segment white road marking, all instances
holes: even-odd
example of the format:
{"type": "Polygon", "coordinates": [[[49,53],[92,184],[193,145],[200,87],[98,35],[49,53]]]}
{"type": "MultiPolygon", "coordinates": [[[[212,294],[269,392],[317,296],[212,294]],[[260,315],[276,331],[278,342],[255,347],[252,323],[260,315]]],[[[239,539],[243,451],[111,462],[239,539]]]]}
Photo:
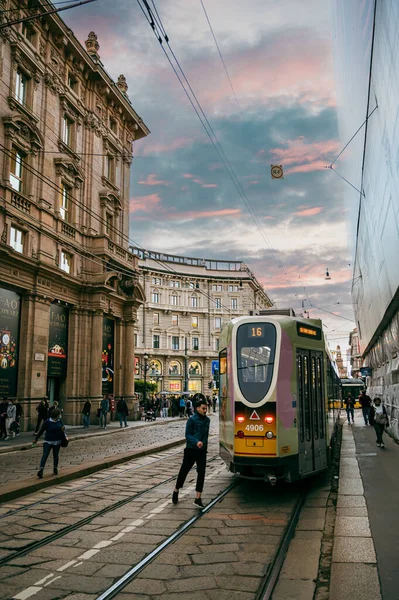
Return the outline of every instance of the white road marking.
{"type": "Polygon", "coordinates": [[[54,578],[54,573],[50,573],[50,574],[46,576],[40,580],[34,583],[34,586],[39,586],[44,584],[47,580],[52,578],[53,576],[54,578]]]}
{"type": "Polygon", "coordinates": [[[121,532],[110,539],[109,541],[113,542],[118,540],[126,535],[126,533],[122,531],[123,532],[121,532]]]}
{"type": "Polygon", "coordinates": [[[129,524],[132,526],[139,526],[143,524],[144,522],[144,520],[142,519],[137,519],[133,521],[129,524]]]}
{"type": "Polygon", "coordinates": [[[94,549],[101,549],[106,547],[110,545],[112,545],[113,542],[110,540],[106,541],[102,541],[98,543],[94,546],[94,549]]]}
{"type": "Polygon", "coordinates": [[[58,567],[57,572],[59,572],[63,571],[73,565],[78,561],[75,560],[73,560],[63,565],[59,568],[58,567]]]}
{"type": "Polygon", "coordinates": [[[91,558],[95,555],[101,550],[98,549],[93,549],[86,551],[86,552],[78,557],[78,560],[87,560],[91,558]]]}
{"type": "Polygon", "coordinates": [[[60,575],[56,577],[46,583],[44,587],[46,587],[58,579],[62,577],[61,575],[60,575]]]}
{"type": "Polygon", "coordinates": [[[21,592],[17,595],[13,597],[13,599],[18,600],[26,600],[37,593],[43,589],[42,587],[32,586],[31,586],[21,592]]]}
{"type": "Polygon", "coordinates": [[[83,562],[79,562],[74,565],[72,566],[77,567],[83,564],[83,562]]]}

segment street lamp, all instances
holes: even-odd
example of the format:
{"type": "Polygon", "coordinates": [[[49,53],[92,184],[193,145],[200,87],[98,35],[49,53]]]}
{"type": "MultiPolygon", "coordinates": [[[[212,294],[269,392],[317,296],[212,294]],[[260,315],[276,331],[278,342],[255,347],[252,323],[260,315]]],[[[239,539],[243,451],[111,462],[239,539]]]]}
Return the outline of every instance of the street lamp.
{"type": "Polygon", "coordinates": [[[147,372],[149,368],[148,361],[149,357],[147,353],[145,353],[143,357],[144,359],[144,382],[143,399],[144,407],[146,407],[147,393],[146,383],[147,379],[147,372]]]}

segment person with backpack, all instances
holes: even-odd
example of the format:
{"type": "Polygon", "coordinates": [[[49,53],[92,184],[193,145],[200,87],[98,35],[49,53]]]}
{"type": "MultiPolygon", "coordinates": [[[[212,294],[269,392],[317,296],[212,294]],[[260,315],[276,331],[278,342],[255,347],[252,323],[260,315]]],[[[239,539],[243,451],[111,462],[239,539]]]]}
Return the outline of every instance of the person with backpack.
{"type": "Polygon", "coordinates": [[[381,448],[385,448],[383,441],[383,435],[385,427],[389,425],[389,419],[384,405],[382,405],[380,398],[374,398],[374,401],[370,411],[370,422],[374,427],[376,434],[376,442],[377,446],[381,448]]]}
{"type": "Polygon", "coordinates": [[[16,435],[15,431],[11,432],[11,426],[14,422],[16,417],[16,407],[11,399],[8,399],[7,409],[6,414],[6,436],[5,441],[16,435]]]}
{"type": "Polygon", "coordinates": [[[45,436],[43,447],[43,454],[41,459],[39,471],[37,473],[38,478],[43,478],[43,473],[46,462],[51,451],[53,451],[53,474],[58,475],[59,454],[62,442],[66,437],[65,432],[65,428],[60,420],[61,411],[55,408],[52,412],[52,416],[44,422],[32,445],[36,445],[38,440],[44,432],[45,436]]]}
{"type": "Polygon", "coordinates": [[[124,423],[125,428],[128,427],[127,421],[127,417],[129,413],[127,404],[123,397],[121,397],[117,404],[117,412],[120,424],[120,428],[122,428],[122,420],[124,423]]]}

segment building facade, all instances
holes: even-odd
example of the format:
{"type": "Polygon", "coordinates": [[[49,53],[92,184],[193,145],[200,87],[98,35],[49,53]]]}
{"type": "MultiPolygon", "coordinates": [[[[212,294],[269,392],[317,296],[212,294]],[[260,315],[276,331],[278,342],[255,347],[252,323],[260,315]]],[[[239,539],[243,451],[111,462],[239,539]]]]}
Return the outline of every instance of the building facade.
{"type": "MultiPolygon", "coordinates": [[[[124,395],[130,403],[134,396],[134,325],[138,308],[144,297],[138,279],[138,259],[130,252],[128,243],[130,174],[133,142],[150,133],[131,105],[124,76],[120,76],[117,83],[111,80],[100,59],[97,36],[91,31],[84,48],[56,13],[0,30],[0,174],[0,396],[18,397],[23,405],[25,427],[30,427],[36,418],[36,405],[44,397],[61,402],[66,423],[79,423],[82,403],[89,397],[95,409],[103,394],[124,395]]],[[[32,14],[26,2],[0,1],[1,9],[15,9],[8,18],[16,20],[32,14]]]]}
{"type": "Polygon", "coordinates": [[[272,306],[272,302],[255,277],[243,262],[237,261],[230,262],[178,256],[132,248],[132,252],[139,258],[140,282],[145,293],[146,301],[139,309],[136,327],[136,379],[143,379],[143,370],[147,364],[148,370],[146,374],[149,381],[156,382],[158,391],[177,393],[184,392],[211,394],[213,372],[217,365],[220,334],[224,321],[272,306]],[[144,355],[149,359],[143,360],[144,355]]]}
{"type": "Polygon", "coordinates": [[[350,356],[351,374],[350,376],[355,378],[357,377],[361,377],[360,369],[362,366],[363,361],[360,350],[359,337],[356,327],[349,335],[350,356]]]}
{"type": "MultiPolygon", "coordinates": [[[[360,191],[356,197],[358,208],[352,294],[363,365],[371,368],[371,376],[366,378],[370,395],[382,397],[392,416],[398,417],[399,405],[399,272],[397,257],[399,253],[399,72],[399,54],[397,48],[397,33],[399,25],[399,4],[394,0],[355,0],[351,2],[336,0],[337,27],[335,33],[335,41],[339,51],[337,55],[343,90],[347,92],[344,98],[344,106],[352,117],[352,135],[367,117],[367,121],[359,134],[361,147],[360,151],[350,145],[345,153],[346,176],[360,191]],[[361,59],[367,68],[361,68],[361,59]]],[[[355,192],[347,185],[348,200],[353,200],[355,192]]]]}

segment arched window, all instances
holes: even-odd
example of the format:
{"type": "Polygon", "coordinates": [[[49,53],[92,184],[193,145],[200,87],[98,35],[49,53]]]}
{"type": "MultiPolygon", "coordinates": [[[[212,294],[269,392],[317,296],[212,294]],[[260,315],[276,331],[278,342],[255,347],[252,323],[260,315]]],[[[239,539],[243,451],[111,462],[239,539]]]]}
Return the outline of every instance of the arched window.
{"type": "Polygon", "coordinates": [[[182,370],[181,369],[181,365],[179,361],[171,361],[169,364],[169,375],[175,376],[180,375],[181,375],[182,370]]]}
{"type": "Polygon", "coordinates": [[[162,366],[160,361],[158,360],[152,360],[150,363],[149,370],[148,372],[150,377],[154,377],[162,375],[162,366]]]}
{"type": "Polygon", "coordinates": [[[192,376],[201,376],[202,371],[201,366],[201,365],[198,361],[194,361],[190,363],[189,368],[189,375],[192,376]]]}

